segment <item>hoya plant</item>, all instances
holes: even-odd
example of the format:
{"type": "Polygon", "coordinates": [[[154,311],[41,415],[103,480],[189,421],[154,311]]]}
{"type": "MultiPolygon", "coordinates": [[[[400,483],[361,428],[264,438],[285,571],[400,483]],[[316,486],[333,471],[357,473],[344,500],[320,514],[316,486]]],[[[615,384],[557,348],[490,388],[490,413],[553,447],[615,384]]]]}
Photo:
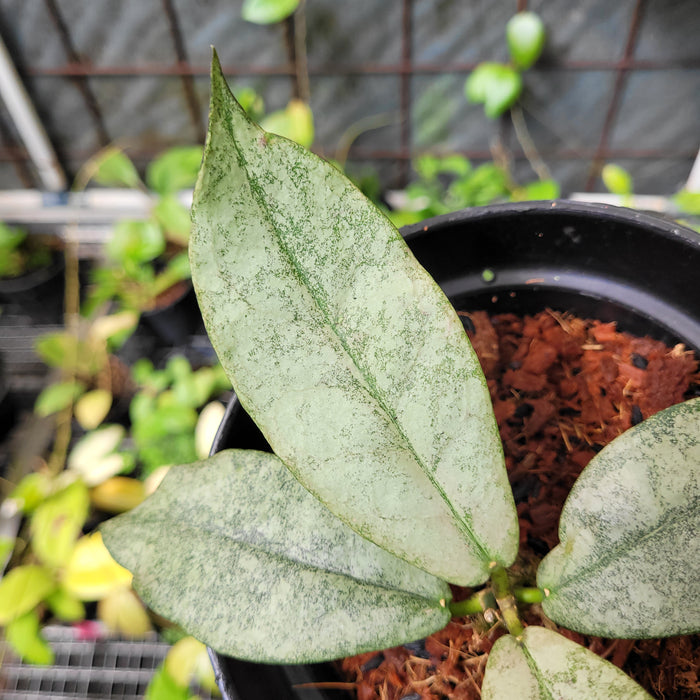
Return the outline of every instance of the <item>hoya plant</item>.
{"type": "MultiPolygon", "coordinates": [[[[259,662],[308,663],[406,643],[441,629],[454,616],[491,606],[509,632],[497,641],[488,660],[483,698],[644,698],[647,693],[613,665],[549,629],[522,625],[509,570],[518,556],[518,521],[488,390],[477,359],[450,301],[412,255],[397,230],[337,169],[290,141],[263,131],[248,119],[231,94],[214,59],[209,133],[194,198],[190,252],[193,278],[209,336],[244,408],[254,419],[275,453],[230,449],[198,462],[172,468],[158,490],[138,508],[103,525],[104,538],[114,557],[134,574],[134,585],[148,605],[221,653],[259,662]],[[450,584],[473,587],[477,595],[466,603],[452,603],[450,584]]],[[[560,543],[540,564],[536,587],[526,591],[558,625],[607,637],[656,637],[700,630],[700,567],[695,534],[700,526],[700,399],[658,413],[624,434],[597,455],[577,481],[561,515],[560,543]]]]}

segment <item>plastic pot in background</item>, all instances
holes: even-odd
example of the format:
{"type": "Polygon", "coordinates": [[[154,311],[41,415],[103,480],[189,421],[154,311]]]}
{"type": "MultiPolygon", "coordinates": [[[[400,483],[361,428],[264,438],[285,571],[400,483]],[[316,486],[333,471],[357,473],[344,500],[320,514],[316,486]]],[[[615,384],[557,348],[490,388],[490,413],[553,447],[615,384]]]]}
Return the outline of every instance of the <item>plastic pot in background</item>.
{"type": "Polygon", "coordinates": [[[163,302],[154,308],[143,313],[142,318],[145,324],[162,343],[173,346],[186,345],[191,335],[200,330],[202,323],[201,316],[192,284],[188,281],[182,281],[167,291],[157,300],[163,302]]]}
{"type": "Polygon", "coordinates": [[[0,278],[0,306],[5,307],[7,313],[30,315],[35,323],[59,322],[62,316],[64,297],[64,272],[65,266],[63,254],[59,252],[53,252],[50,265],[38,268],[16,277],[0,278]]]}
{"type": "MultiPolygon", "coordinates": [[[[564,201],[496,205],[470,209],[434,218],[401,230],[416,257],[441,286],[456,308],[465,311],[485,310],[495,313],[533,314],[544,309],[568,311],[582,317],[617,322],[619,329],[639,335],[649,335],[671,345],[681,342],[698,353],[700,349],[700,300],[697,278],[700,267],[700,234],[664,219],[621,208],[564,201]]],[[[346,691],[316,688],[295,689],[298,684],[339,681],[332,664],[284,667],[249,663],[212,653],[215,670],[224,700],[340,700],[349,696],[346,691]]],[[[229,448],[270,449],[260,432],[234,396],[211,451],[229,448]]]]}

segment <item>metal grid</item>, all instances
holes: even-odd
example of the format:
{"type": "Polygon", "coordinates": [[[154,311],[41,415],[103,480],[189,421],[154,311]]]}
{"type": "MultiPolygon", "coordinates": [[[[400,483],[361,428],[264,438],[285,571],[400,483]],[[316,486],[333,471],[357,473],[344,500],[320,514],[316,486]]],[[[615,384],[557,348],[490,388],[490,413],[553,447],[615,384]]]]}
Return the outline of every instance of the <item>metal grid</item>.
{"type": "MultiPolygon", "coordinates": [[[[681,56],[661,56],[651,59],[637,56],[637,40],[651,8],[657,0],[631,0],[624,6],[629,8],[626,34],[618,40],[624,47],[616,58],[598,59],[595,54],[585,59],[560,57],[554,52],[538,64],[537,70],[544,73],[563,73],[568,76],[594,71],[613,76],[612,87],[602,99],[601,111],[604,115],[598,134],[584,144],[553,146],[548,144],[540,150],[543,158],[556,161],[579,161],[586,166],[585,191],[595,189],[601,165],[610,160],[647,161],[676,159],[691,164],[699,145],[697,141],[676,143],[669,147],[650,147],[641,142],[631,147],[614,146],[611,136],[620,123],[620,113],[626,87],[631,75],[651,72],[700,70],[700,50],[681,56]]],[[[65,61],[54,65],[21,65],[23,74],[33,79],[70,81],[76,88],[94,130],[96,143],[103,145],[121,136],[108,126],[105,104],[101,104],[92,84],[94,78],[131,79],[169,77],[180,81],[182,101],[193,133],[200,142],[203,138],[205,115],[203,91],[197,89],[198,81],[206,81],[209,66],[190,62],[183,37],[186,30],[181,19],[183,4],[173,0],[151,0],[160,4],[160,17],[171,46],[159,49],[159,56],[170,53],[172,60],[106,64],[95,61],[75,49],[74,30],[65,16],[70,4],[63,0],[42,0],[65,53],[65,61]]],[[[354,64],[310,63],[309,73],[312,80],[322,78],[352,79],[361,76],[386,76],[399,80],[397,145],[365,147],[360,143],[350,151],[350,158],[357,161],[396,163],[395,180],[390,186],[404,185],[410,176],[410,162],[418,149],[414,141],[412,117],[416,101],[414,78],[419,77],[459,76],[461,80],[482,60],[488,60],[492,56],[482,55],[471,61],[449,60],[432,62],[414,59],[415,28],[417,0],[396,0],[400,7],[400,25],[396,26],[400,47],[398,61],[378,61],[372,56],[354,64]]],[[[296,56],[292,42],[286,41],[286,61],[256,62],[254,54],[249,62],[224,64],[224,71],[231,77],[245,78],[265,76],[289,81],[291,94],[298,93],[296,56]]],[[[27,186],[34,186],[26,152],[14,139],[10,128],[0,120],[0,161],[13,162],[19,179],[27,186]]],[[[89,149],[74,148],[69,144],[57,150],[65,170],[89,157],[89,149]]],[[[499,127],[503,142],[513,145],[513,160],[524,162],[524,156],[515,143],[510,122],[504,119],[499,127]]],[[[506,3],[511,13],[517,10],[547,10],[547,3],[532,0],[519,0],[506,3]]],[[[162,143],[140,144],[132,153],[136,159],[147,160],[162,148],[162,143]]],[[[488,143],[484,142],[482,147],[460,149],[463,154],[475,160],[490,159],[488,143]]],[[[382,18],[382,2],[375,3],[377,22],[382,18]]],[[[287,36],[294,33],[294,18],[289,18],[287,36]]],[[[547,29],[555,36],[558,28],[555,24],[547,29]]],[[[231,12],[239,12],[238,4],[233,3],[231,12]]]]}
{"type": "MultiPolygon", "coordinates": [[[[105,639],[93,641],[77,640],[71,628],[56,626],[45,627],[44,633],[56,654],[55,664],[51,666],[36,666],[24,664],[15,658],[9,650],[0,646],[0,696],[5,700],[133,700],[143,696],[156,668],[163,660],[170,646],[165,643],[152,640],[144,641],[125,641],[113,639],[105,639]]],[[[213,696],[205,690],[197,688],[197,693],[202,700],[208,700],[213,696]]]]}

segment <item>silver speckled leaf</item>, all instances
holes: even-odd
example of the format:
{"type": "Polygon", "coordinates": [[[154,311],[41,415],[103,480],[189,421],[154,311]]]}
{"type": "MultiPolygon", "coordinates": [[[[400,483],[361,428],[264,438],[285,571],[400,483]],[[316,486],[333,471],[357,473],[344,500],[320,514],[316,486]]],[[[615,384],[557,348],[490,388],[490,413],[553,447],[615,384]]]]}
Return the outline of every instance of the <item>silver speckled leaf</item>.
{"type": "Polygon", "coordinates": [[[505,635],[498,640],[490,652],[482,687],[482,700],[573,700],[651,700],[651,696],[617,667],[585,648],[554,632],[541,627],[527,627],[520,642],[510,635],[505,635]]]}
{"type": "Polygon", "coordinates": [[[590,462],[574,485],[562,512],[559,531],[560,544],[545,557],[538,571],[538,586],[550,591],[543,604],[546,614],[561,625],[586,633],[602,636],[626,638],[649,638],[698,632],[700,626],[700,399],[694,399],[656,414],[615,439],[590,462]]]}
{"type": "Polygon", "coordinates": [[[150,607],[221,653],[252,661],[287,663],[308,663],[387,647],[423,637],[444,627],[449,620],[450,589],[445,583],[399,559],[353,532],[307,492],[273,454],[229,449],[201,462],[172,468],[156,492],[136,509],[102,524],[104,541],[116,560],[134,573],[134,587],[150,607]]]}
{"type": "Polygon", "coordinates": [[[503,462],[502,449],[484,377],[456,313],[436,283],[417,262],[394,226],[334,167],[286,139],[265,132],[250,121],[231,95],[215,58],[213,66],[210,124],[202,171],[195,190],[190,251],[193,279],[208,334],[239,398],[277,454],[307,488],[356,531],[409,562],[451,582],[472,586],[487,580],[491,560],[506,566],[513,562],[518,547],[517,518],[503,462]]]}

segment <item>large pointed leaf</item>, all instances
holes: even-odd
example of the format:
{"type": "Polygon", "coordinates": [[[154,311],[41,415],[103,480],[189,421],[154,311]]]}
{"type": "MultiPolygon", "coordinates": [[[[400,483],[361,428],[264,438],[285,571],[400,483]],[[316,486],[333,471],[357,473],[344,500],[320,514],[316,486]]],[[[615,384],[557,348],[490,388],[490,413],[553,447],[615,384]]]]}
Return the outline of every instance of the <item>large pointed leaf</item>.
{"type": "Polygon", "coordinates": [[[424,636],[443,627],[449,620],[447,584],[395,557],[354,533],[307,492],[274,455],[260,452],[228,450],[202,462],[172,468],[154,495],[133,511],[103,524],[105,542],[115,558],[134,573],[134,588],[155,611],[181,625],[194,636],[220,652],[247,659],[269,662],[311,662],[390,646],[424,636]]]}
{"type": "Polygon", "coordinates": [[[459,319],[437,285],[419,265],[394,227],[339,171],[291,141],[265,132],[251,122],[231,95],[215,59],[213,68],[210,125],[203,166],[195,193],[190,251],[195,285],[208,333],[241,401],[277,453],[299,480],[352,528],[410,562],[454,583],[475,584],[486,580],[491,560],[509,566],[517,551],[517,518],[503,463],[502,451],[485,381],[459,319]]]}
{"type": "Polygon", "coordinates": [[[509,635],[501,637],[490,652],[482,688],[482,700],[601,700],[650,700],[650,696],[618,668],[585,648],[552,631],[539,627],[527,627],[520,641],[509,635]]]}
{"type": "Polygon", "coordinates": [[[700,631],[700,551],[697,544],[700,527],[700,398],[661,411],[614,440],[589,463],[573,487],[562,512],[559,533],[561,543],[543,560],[538,573],[538,585],[549,593],[543,604],[545,612],[558,623],[582,632],[604,636],[645,638],[690,633],[700,631]]]}

